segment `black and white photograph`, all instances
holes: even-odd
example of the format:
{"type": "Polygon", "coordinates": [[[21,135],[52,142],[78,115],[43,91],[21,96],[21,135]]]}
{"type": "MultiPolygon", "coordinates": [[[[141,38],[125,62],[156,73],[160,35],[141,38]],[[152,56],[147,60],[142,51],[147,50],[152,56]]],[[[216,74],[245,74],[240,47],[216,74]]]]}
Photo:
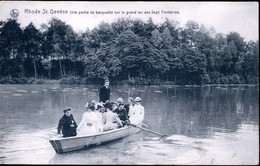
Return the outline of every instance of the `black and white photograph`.
{"type": "Polygon", "coordinates": [[[219,2],[201,1],[43,1],[0,1],[0,160],[0,164],[73,165],[227,165],[259,165],[259,3],[255,1],[223,1],[219,2]]]}

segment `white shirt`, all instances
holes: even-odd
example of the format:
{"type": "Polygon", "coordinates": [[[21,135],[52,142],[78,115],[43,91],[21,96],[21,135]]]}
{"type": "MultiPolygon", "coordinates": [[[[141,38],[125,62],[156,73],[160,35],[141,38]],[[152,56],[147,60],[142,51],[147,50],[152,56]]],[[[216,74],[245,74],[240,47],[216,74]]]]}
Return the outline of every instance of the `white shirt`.
{"type": "Polygon", "coordinates": [[[133,108],[131,110],[131,114],[129,120],[131,121],[129,122],[133,124],[137,124],[142,121],[143,121],[144,117],[144,107],[140,104],[135,104],[133,108]]]}

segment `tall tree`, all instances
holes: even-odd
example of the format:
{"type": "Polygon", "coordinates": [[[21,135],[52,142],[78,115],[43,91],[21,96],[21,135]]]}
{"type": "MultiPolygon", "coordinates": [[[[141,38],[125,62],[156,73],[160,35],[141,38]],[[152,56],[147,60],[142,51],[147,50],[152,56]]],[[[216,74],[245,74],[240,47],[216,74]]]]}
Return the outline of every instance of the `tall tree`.
{"type": "Polygon", "coordinates": [[[255,42],[251,41],[247,43],[246,50],[246,54],[244,57],[243,61],[241,65],[241,68],[243,76],[245,79],[245,83],[259,83],[259,79],[258,81],[259,75],[259,41],[255,42]]]}
{"type": "Polygon", "coordinates": [[[133,24],[131,19],[129,18],[119,18],[117,19],[111,24],[112,28],[116,35],[118,35],[128,30],[130,30],[133,24]]]}
{"type": "Polygon", "coordinates": [[[144,24],[145,36],[147,38],[149,38],[153,35],[151,33],[154,29],[158,29],[159,26],[154,23],[151,17],[149,17],[148,21],[144,24]]]}
{"type": "Polygon", "coordinates": [[[236,46],[238,52],[244,52],[245,50],[246,43],[245,43],[243,38],[241,37],[239,33],[235,32],[231,32],[227,35],[226,39],[227,37],[227,42],[229,43],[233,41],[235,46],[236,46]]]}
{"type": "Polygon", "coordinates": [[[151,35],[150,40],[154,47],[159,48],[157,49],[161,49],[163,46],[163,38],[162,38],[160,33],[158,29],[154,29],[151,33],[152,37],[151,35]]]}
{"type": "Polygon", "coordinates": [[[14,19],[8,19],[7,22],[2,22],[1,25],[0,42],[1,54],[2,58],[14,58],[20,55],[23,55],[21,54],[22,50],[22,29],[20,28],[20,24],[14,19]]]}
{"type": "Polygon", "coordinates": [[[139,19],[134,19],[136,20],[132,20],[132,24],[131,29],[133,32],[139,36],[144,37],[146,37],[147,33],[146,35],[145,24],[145,22],[143,20],[139,19]]]}
{"type": "Polygon", "coordinates": [[[175,84],[177,84],[177,77],[179,74],[181,78],[184,73],[184,64],[182,62],[182,58],[184,55],[183,49],[182,49],[178,47],[176,48],[172,48],[166,49],[167,58],[166,61],[169,67],[169,69],[166,73],[167,81],[172,80],[174,80],[175,84]]]}
{"type": "Polygon", "coordinates": [[[90,53],[85,60],[85,67],[87,75],[90,78],[102,78],[107,77],[114,76],[118,75],[121,70],[120,64],[121,64],[120,60],[115,56],[114,57],[114,53],[113,46],[110,45],[113,43],[108,43],[106,44],[102,44],[100,48],[94,53],[90,53]]]}
{"type": "Polygon", "coordinates": [[[232,55],[231,54],[232,67],[232,71],[237,74],[240,67],[241,61],[245,55],[246,44],[241,36],[236,32],[231,32],[227,35],[226,39],[227,38],[228,45],[231,46],[234,51],[232,55]]]}
{"type": "Polygon", "coordinates": [[[161,37],[163,41],[163,46],[165,49],[174,48],[173,45],[172,46],[174,40],[168,28],[166,27],[161,34],[161,37]]]}
{"type": "Polygon", "coordinates": [[[48,27],[47,31],[43,34],[45,34],[45,42],[43,48],[45,53],[52,59],[59,59],[60,77],[63,77],[65,73],[66,74],[65,70],[65,66],[62,64],[62,60],[65,59],[69,59],[74,58],[71,56],[74,56],[73,52],[73,48],[76,38],[75,33],[72,28],[72,27],[68,25],[64,22],[56,18],[52,18],[48,23],[48,27]]]}
{"type": "Polygon", "coordinates": [[[203,54],[196,49],[194,49],[186,46],[182,48],[184,52],[183,55],[182,60],[184,65],[185,71],[185,82],[191,84],[199,84],[203,83],[203,81],[201,77],[202,74],[205,73],[206,69],[206,59],[205,54],[203,54]],[[187,76],[190,79],[188,80],[187,81],[187,76]]]}
{"type": "Polygon", "coordinates": [[[170,36],[167,41],[169,45],[170,43],[174,49],[175,48],[180,44],[180,34],[179,34],[180,32],[179,23],[176,21],[171,20],[167,18],[166,18],[162,25],[160,27],[160,31],[162,32],[162,36],[170,36]]]}
{"type": "Polygon", "coordinates": [[[197,22],[193,21],[188,21],[185,26],[185,28],[181,30],[181,42],[186,45],[190,47],[195,48],[197,47],[198,39],[197,40],[197,35],[196,35],[199,30],[199,24],[197,22]]]}
{"type": "Polygon", "coordinates": [[[104,43],[108,43],[108,42],[112,41],[115,36],[115,34],[113,30],[111,25],[110,24],[105,22],[101,22],[98,26],[97,28],[97,32],[99,36],[100,40],[100,42],[104,43]]]}
{"type": "MultiPolygon", "coordinates": [[[[133,77],[138,67],[140,71],[140,69],[138,63],[141,54],[143,50],[143,45],[141,42],[141,38],[136,35],[133,31],[129,30],[127,30],[119,35],[115,41],[116,43],[115,47],[117,48],[117,57],[121,60],[122,66],[122,70],[127,73],[128,79],[129,80],[130,80],[132,75],[133,77]]],[[[139,73],[142,77],[142,72],[140,73],[139,71],[139,73]]]]}
{"type": "Polygon", "coordinates": [[[41,58],[41,48],[42,36],[40,32],[33,24],[34,23],[30,23],[29,25],[25,27],[23,35],[24,49],[26,56],[30,59],[32,58],[33,60],[34,76],[36,79],[38,75],[37,72],[37,67],[36,63],[39,58],[41,58]]]}
{"type": "Polygon", "coordinates": [[[128,30],[123,33],[120,34],[116,40],[116,42],[117,54],[122,63],[122,69],[128,76],[128,80],[131,80],[132,77],[140,77],[141,79],[150,76],[150,77],[154,76],[158,76],[160,74],[164,72],[168,69],[168,66],[165,61],[165,54],[153,45],[152,45],[150,40],[147,40],[147,38],[136,35],[133,31],[129,30],[128,30]]]}
{"type": "Polygon", "coordinates": [[[142,38],[142,42],[144,46],[144,48],[143,52],[140,57],[141,58],[142,58],[140,62],[143,62],[139,65],[144,67],[145,75],[147,77],[153,78],[157,78],[159,79],[161,75],[165,74],[165,72],[169,70],[169,66],[166,61],[167,57],[167,55],[164,50],[161,50],[153,46],[146,38],[142,38]]]}

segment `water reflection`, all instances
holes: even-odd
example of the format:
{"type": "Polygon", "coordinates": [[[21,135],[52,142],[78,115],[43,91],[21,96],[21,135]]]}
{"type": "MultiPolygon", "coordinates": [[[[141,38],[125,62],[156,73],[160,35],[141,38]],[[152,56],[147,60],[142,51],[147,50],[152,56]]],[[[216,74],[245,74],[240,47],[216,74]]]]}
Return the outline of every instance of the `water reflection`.
{"type": "Polygon", "coordinates": [[[152,128],[156,128],[167,133],[181,134],[192,137],[211,137],[211,132],[209,132],[208,127],[212,127],[228,129],[231,131],[237,131],[239,125],[244,121],[249,121],[258,123],[258,111],[251,112],[249,116],[249,110],[258,110],[258,90],[257,94],[253,89],[249,88],[245,91],[235,91],[219,90],[219,88],[213,88],[207,87],[205,88],[191,88],[167,89],[167,93],[148,95],[146,99],[152,98],[156,98],[152,95],[156,95],[158,96],[156,101],[149,99],[153,101],[153,103],[146,106],[146,116],[150,116],[147,112],[150,110],[155,110],[149,118],[150,121],[146,124],[153,124],[152,128]],[[254,95],[255,100],[249,99],[254,95]],[[246,107],[251,104],[251,109],[246,107]],[[168,93],[168,98],[164,95],[168,93]],[[175,98],[170,98],[174,94],[175,98]],[[242,98],[242,96],[247,96],[247,98],[242,98]],[[153,123],[155,120],[156,124],[153,123]]]}

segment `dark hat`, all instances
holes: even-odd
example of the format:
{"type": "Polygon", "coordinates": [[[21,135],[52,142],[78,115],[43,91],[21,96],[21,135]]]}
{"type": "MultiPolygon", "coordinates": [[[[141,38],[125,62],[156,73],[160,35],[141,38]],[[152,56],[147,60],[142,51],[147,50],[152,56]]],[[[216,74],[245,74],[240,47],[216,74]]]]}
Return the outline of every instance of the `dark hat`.
{"type": "Polygon", "coordinates": [[[66,113],[67,111],[71,111],[73,109],[71,107],[68,107],[64,108],[63,112],[66,113]]]}
{"type": "Polygon", "coordinates": [[[119,106],[124,106],[124,104],[122,103],[120,103],[119,106]]]}
{"type": "Polygon", "coordinates": [[[106,103],[104,106],[104,107],[112,110],[113,108],[113,103],[106,103]]]}
{"type": "Polygon", "coordinates": [[[97,109],[104,108],[104,105],[100,103],[97,104],[97,109]]]}
{"type": "Polygon", "coordinates": [[[112,105],[116,104],[116,102],[107,102],[112,105]]]}

